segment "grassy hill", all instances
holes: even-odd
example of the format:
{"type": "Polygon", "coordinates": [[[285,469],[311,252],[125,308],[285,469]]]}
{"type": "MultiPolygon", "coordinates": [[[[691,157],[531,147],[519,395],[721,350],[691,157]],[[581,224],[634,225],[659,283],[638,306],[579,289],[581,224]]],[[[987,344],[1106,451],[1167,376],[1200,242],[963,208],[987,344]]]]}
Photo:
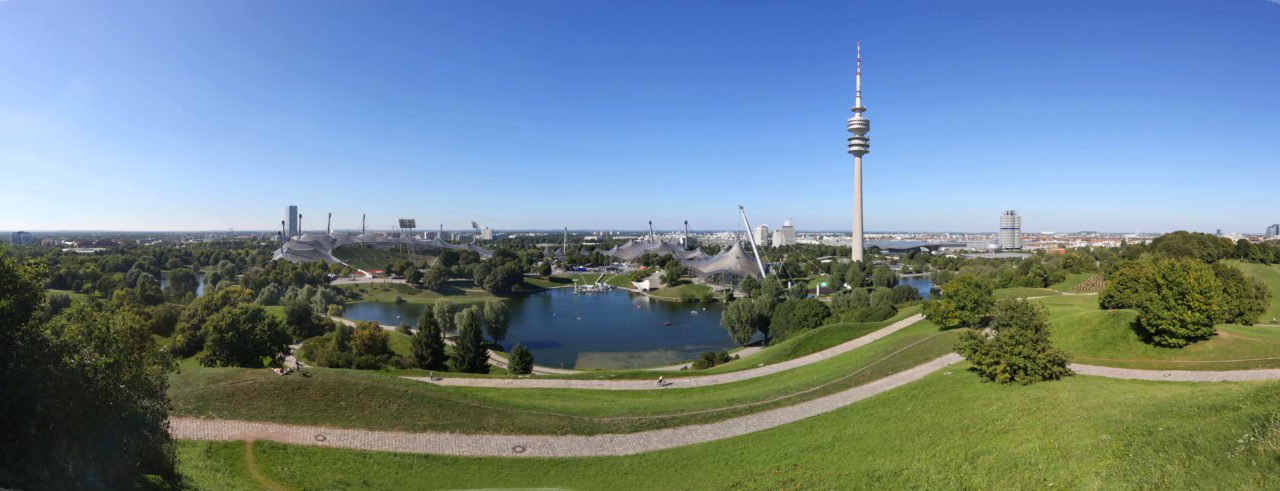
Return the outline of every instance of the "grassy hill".
{"type": "Polygon", "coordinates": [[[1280,368],[1280,330],[1273,327],[1226,325],[1219,326],[1218,335],[1182,348],[1162,348],[1143,342],[1131,326],[1137,314],[1129,310],[1106,311],[1097,309],[1097,298],[1092,296],[1058,296],[1040,300],[1050,311],[1050,323],[1053,340],[1057,347],[1071,353],[1075,362],[1119,367],[1149,369],[1210,370],[1229,370],[1263,368],[1280,368]]]}
{"type": "Polygon", "coordinates": [[[1236,261],[1229,261],[1229,263],[1239,268],[1246,273],[1259,278],[1266,282],[1271,288],[1273,294],[1270,309],[1260,317],[1259,322],[1277,324],[1273,319],[1280,319],[1280,265],[1266,265],[1254,263],[1247,263],[1236,261]]]}
{"type": "Polygon", "coordinates": [[[468,458],[353,451],[257,442],[248,452],[244,443],[179,442],[181,469],[195,488],[224,489],[237,483],[254,487],[265,478],[290,487],[319,489],[396,488],[409,481],[426,488],[719,489],[1047,488],[1078,489],[1172,488],[1273,489],[1280,487],[1280,466],[1275,465],[1277,454],[1263,442],[1274,442],[1275,428],[1264,426],[1280,406],[1280,385],[1273,383],[1194,384],[1113,380],[1079,376],[1056,382],[1011,387],[985,383],[959,366],[933,374],[922,380],[835,411],[781,427],[716,442],[626,457],[555,459],[468,458]]]}

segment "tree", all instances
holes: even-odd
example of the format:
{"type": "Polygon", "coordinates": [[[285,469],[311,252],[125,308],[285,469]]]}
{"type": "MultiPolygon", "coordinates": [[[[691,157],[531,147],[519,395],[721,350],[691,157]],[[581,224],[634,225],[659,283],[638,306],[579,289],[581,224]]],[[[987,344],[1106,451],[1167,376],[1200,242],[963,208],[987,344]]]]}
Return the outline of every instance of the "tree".
{"type": "Polygon", "coordinates": [[[1154,293],[1156,279],[1154,263],[1150,260],[1144,259],[1125,261],[1113,272],[1107,275],[1105,287],[1099,296],[1099,306],[1104,309],[1126,309],[1135,308],[1147,302],[1147,298],[1154,293]]]}
{"type": "Polygon", "coordinates": [[[172,335],[176,326],[181,313],[180,309],[170,304],[161,304],[149,310],[151,320],[150,327],[150,332],[157,335],[166,337],[172,335]]]}
{"type": "Polygon", "coordinates": [[[922,298],[918,290],[913,286],[899,284],[899,285],[893,287],[891,298],[893,304],[898,305],[907,303],[920,301],[922,298]]]}
{"type": "MultiPolygon", "coordinates": [[[[124,489],[155,485],[155,479],[174,487],[177,483],[175,448],[167,429],[169,403],[166,396],[167,374],[175,367],[166,353],[156,349],[146,322],[127,308],[113,311],[79,304],[42,329],[29,322],[0,324],[0,344],[21,338],[23,350],[0,352],[0,386],[5,396],[0,397],[0,442],[0,486],[30,489],[83,488],[124,489]]],[[[28,293],[9,294],[30,284],[20,279],[13,285],[13,271],[0,263],[0,293],[0,319],[27,309],[28,293]]]]}
{"type": "Polygon", "coordinates": [[[1266,311],[1270,305],[1272,294],[1267,284],[1258,278],[1245,275],[1236,267],[1221,263],[1215,263],[1212,267],[1215,275],[1223,289],[1224,307],[1218,322],[1251,325],[1266,311]]]}
{"type": "Polygon", "coordinates": [[[446,299],[438,299],[435,304],[432,310],[437,326],[444,332],[455,331],[455,316],[458,311],[458,306],[452,302],[446,299]]]}
{"type": "Polygon", "coordinates": [[[745,276],[739,283],[738,290],[750,296],[756,296],[760,287],[760,284],[758,280],[752,276],[745,276]]]}
{"type": "Polygon", "coordinates": [[[926,301],[923,310],[927,317],[941,328],[970,327],[980,325],[984,317],[991,309],[994,303],[993,289],[990,281],[970,273],[962,273],[942,286],[939,299],[926,301]]]}
{"type": "Polygon", "coordinates": [[[1041,305],[1022,299],[1013,299],[997,302],[993,310],[989,333],[970,329],[962,333],[956,350],[968,360],[984,379],[1004,384],[1016,382],[1024,385],[1045,380],[1054,380],[1070,375],[1071,371],[1067,368],[1068,356],[1061,351],[1053,348],[1049,338],[1047,323],[1047,310],[1041,305]]]}
{"type": "Polygon", "coordinates": [[[721,317],[720,323],[729,333],[734,342],[740,345],[745,345],[753,338],[756,332],[761,332],[767,337],[769,332],[770,320],[769,309],[763,305],[768,301],[760,297],[760,299],[741,299],[729,303],[721,317]]]}
{"type": "Polygon", "coordinates": [[[512,348],[509,359],[509,365],[508,370],[510,374],[521,375],[531,373],[534,365],[534,358],[532,353],[522,344],[518,343],[512,348]]]}
{"type": "Polygon", "coordinates": [[[421,285],[423,281],[424,277],[423,271],[418,268],[414,266],[410,266],[406,275],[406,281],[411,284],[417,285],[421,285]]]}
{"type": "Polygon", "coordinates": [[[260,368],[267,364],[280,360],[283,353],[287,353],[291,338],[279,321],[260,306],[251,304],[243,304],[221,310],[208,319],[208,332],[204,350],[199,358],[201,365],[208,366],[234,366],[252,368],[260,368]],[[264,357],[269,361],[264,363],[264,357]]]}
{"type": "Polygon", "coordinates": [[[872,268],[871,281],[871,286],[879,288],[891,288],[897,285],[898,281],[897,275],[885,265],[877,265],[872,268]]]}
{"type": "Polygon", "coordinates": [[[241,287],[229,287],[198,298],[184,308],[174,332],[174,338],[169,351],[179,356],[189,356],[195,354],[204,346],[206,337],[205,323],[211,317],[220,311],[231,306],[250,302],[252,292],[241,287]]]}
{"type": "Polygon", "coordinates": [[[1136,325],[1145,338],[1154,344],[1170,347],[1180,347],[1215,334],[1215,323],[1222,318],[1226,300],[1222,292],[1222,286],[1209,265],[1193,258],[1157,259],[1154,270],[1154,281],[1149,295],[1144,296],[1137,308],[1139,314],[1136,325]]]}
{"type": "Polygon", "coordinates": [[[683,273],[683,267],[677,262],[671,262],[662,269],[662,273],[660,278],[661,282],[667,286],[675,286],[680,284],[680,279],[683,273]]]}
{"type": "Polygon", "coordinates": [[[539,266],[538,273],[541,276],[545,279],[550,277],[552,273],[552,269],[550,261],[542,261],[539,266]]]}
{"type": "Polygon", "coordinates": [[[294,339],[301,340],[322,334],[325,326],[316,318],[316,314],[312,311],[309,305],[301,302],[292,302],[285,307],[284,316],[284,323],[288,331],[294,339]]]}
{"type": "Polygon", "coordinates": [[[167,275],[167,282],[164,293],[170,302],[182,302],[190,295],[194,295],[199,287],[197,277],[190,269],[179,267],[170,270],[167,275]]]}
{"type": "Polygon", "coordinates": [[[429,290],[437,291],[443,287],[446,283],[448,278],[448,274],[446,268],[439,266],[428,269],[423,275],[422,280],[422,286],[429,290]]]}
{"type": "Polygon", "coordinates": [[[390,353],[388,333],[375,322],[358,322],[351,336],[351,352],[357,357],[362,356],[379,357],[390,353]]]}
{"type": "Polygon", "coordinates": [[[497,342],[501,342],[505,337],[508,331],[510,318],[510,311],[506,304],[500,299],[488,299],[483,306],[483,315],[485,328],[490,338],[497,342]]]}
{"type": "Polygon", "coordinates": [[[432,306],[428,305],[418,319],[418,328],[412,340],[411,346],[415,363],[421,368],[431,370],[443,370],[446,366],[446,361],[444,337],[444,333],[436,320],[432,306]]]}
{"type": "Polygon", "coordinates": [[[488,353],[483,341],[483,335],[480,323],[481,312],[479,307],[473,306],[462,310],[455,315],[455,322],[459,333],[452,353],[451,364],[454,370],[466,373],[487,373],[488,353]]]}
{"type": "Polygon", "coordinates": [[[770,331],[776,338],[783,339],[800,332],[821,326],[830,314],[830,310],[826,304],[816,299],[796,299],[792,298],[785,301],[778,305],[772,315],[769,327],[770,331]]]}
{"type": "Polygon", "coordinates": [[[275,283],[269,283],[260,290],[255,302],[260,305],[267,306],[279,305],[284,294],[284,291],[280,285],[275,283]]]}

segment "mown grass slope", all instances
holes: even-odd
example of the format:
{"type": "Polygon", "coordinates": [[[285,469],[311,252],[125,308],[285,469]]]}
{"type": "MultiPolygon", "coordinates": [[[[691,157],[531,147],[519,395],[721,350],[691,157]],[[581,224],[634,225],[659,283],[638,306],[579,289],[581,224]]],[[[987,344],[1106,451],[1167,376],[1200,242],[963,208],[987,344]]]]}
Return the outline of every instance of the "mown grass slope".
{"type": "MultiPolygon", "coordinates": [[[[1261,422],[1270,418],[1280,406],[1280,387],[1277,383],[1233,383],[1199,384],[1129,381],[1079,376],[1030,386],[1003,386],[982,382],[960,364],[916,382],[826,414],[749,435],[670,450],[623,457],[557,459],[467,458],[350,451],[257,442],[254,454],[261,474],[291,487],[334,489],[391,489],[410,482],[419,488],[724,489],[1016,489],[1020,488],[1097,489],[1158,488],[1191,489],[1274,489],[1280,486],[1280,470],[1274,452],[1260,448],[1253,439],[1261,422]]],[[[181,442],[182,468],[203,471],[190,479],[195,488],[220,489],[221,481],[204,479],[223,457],[233,470],[243,443],[181,442]]]]}

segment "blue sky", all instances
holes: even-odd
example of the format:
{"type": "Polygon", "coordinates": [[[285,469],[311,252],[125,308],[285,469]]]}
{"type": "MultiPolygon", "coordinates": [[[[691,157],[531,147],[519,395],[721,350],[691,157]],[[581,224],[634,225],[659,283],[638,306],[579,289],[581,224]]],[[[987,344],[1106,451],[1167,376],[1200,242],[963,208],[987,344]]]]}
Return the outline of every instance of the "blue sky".
{"type": "Polygon", "coordinates": [[[1280,4],[1262,0],[1092,2],[867,2],[555,1],[359,2],[269,1],[97,2],[0,0],[0,229],[117,229],[121,230],[274,229],[288,204],[299,204],[310,227],[321,228],[326,211],[343,227],[358,227],[361,212],[381,227],[402,216],[461,229],[472,219],[497,228],[639,229],[652,219],[660,228],[676,228],[685,218],[697,229],[736,228],[736,204],[745,204],[753,222],[775,225],[792,216],[800,229],[847,229],[851,214],[852,159],[846,152],[844,123],[853,99],[854,41],[864,42],[864,100],[872,123],[872,150],[865,162],[867,229],[994,231],[1000,210],[1018,208],[1027,231],[1218,229],[1257,233],[1280,216],[1280,4]]]}

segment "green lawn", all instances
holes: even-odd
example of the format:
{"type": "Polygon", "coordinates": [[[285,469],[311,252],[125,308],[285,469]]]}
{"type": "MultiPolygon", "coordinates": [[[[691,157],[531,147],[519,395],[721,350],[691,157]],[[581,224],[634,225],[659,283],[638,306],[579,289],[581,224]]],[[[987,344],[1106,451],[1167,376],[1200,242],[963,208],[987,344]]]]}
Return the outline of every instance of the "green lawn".
{"type": "Polygon", "coordinates": [[[1182,348],[1162,348],[1143,342],[1131,326],[1137,314],[1129,310],[1106,311],[1097,309],[1097,298],[1093,296],[1059,296],[1039,300],[1049,308],[1052,338],[1057,347],[1071,354],[1074,362],[1131,368],[1197,370],[1234,370],[1260,368],[1280,368],[1280,329],[1272,327],[1227,325],[1219,326],[1218,335],[1182,348]]]}
{"type": "Polygon", "coordinates": [[[711,290],[710,286],[690,283],[687,283],[672,287],[665,287],[649,292],[649,296],[654,298],[667,300],[682,301],[686,295],[690,298],[695,300],[705,293],[711,290]]]}
{"type": "Polygon", "coordinates": [[[46,296],[50,294],[63,294],[67,295],[74,301],[82,301],[88,299],[89,295],[68,290],[49,289],[45,289],[46,296]]]}
{"type": "Polygon", "coordinates": [[[343,246],[335,249],[333,253],[336,258],[354,267],[367,270],[372,269],[381,270],[385,268],[387,264],[405,260],[419,262],[432,257],[421,254],[411,254],[394,250],[386,250],[360,246],[343,246]]]}
{"type": "Polygon", "coordinates": [[[1071,292],[1074,287],[1094,275],[1096,273],[1070,273],[1064,281],[1050,286],[1050,288],[1056,291],[1066,293],[1071,292]]]}
{"type": "Polygon", "coordinates": [[[1259,322],[1274,324],[1280,324],[1274,319],[1280,319],[1280,265],[1266,265],[1254,263],[1246,263],[1238,261],[1228,261],[1228,263],[1239,268],[1247,274],[1250,274],[1259,278],[1266,282],[1270,286],[1272,293],[1272,301],[1269,310],[1260,317],[1259,322]]]}
{"type": "Polygon", "coordinates": [[[998,289],[993,292],[996,299],[1015,298],[1025,298],[1051,296],[1062,295],[1059,291],[1043,288],[1021,287],[1008,288],[998,289]]]}
{"type": "Polygon", "coordinates": [[[952,351],[957,331],[941,333],[926,320],[862,348],[820,362],[787,371],[785,376],[773,376],[720,385],[667,391],[614,391],[602,390],[449,388],[398,378],[399,371],[366,371],[316,368],[308,369],[309,376],[277,376],[266,370],[200,367],[184,363],[182,372],[171,377],[171,394],[175,415],[286,422],[356,428],[540,434],[592,434],[608,432],[628,432],[701,423],[792,404],[862,384],[917,365],[952,351]]]}
{"type": "Polygon", "coordinates": [[[449,282],[440,292],[418,288],[412,285],[401,283],[386,283],[344,284],[339,287],[359,294],[359,301],[395,302],[397,297],[407,302],[416,303],[434,303],[442,297],[460,303],[471,303],[482,302],[495,296],[481,289],[475,287],[471,282],[465,281],[449,282]]]}
{"type": "MultiPolygon", "coordinates": [[[[634,456],[566,459],[472,458],[366,452],[255,442],[252,454],[260,477],[300,489],[397,489],[410,482],[416,488],[705,489],[1050,489],[1275,489],[1280,486],[1280,456],[1251,439],[1280,406],[1280,383],[1231,383],[1197,384],[1114,380],[1081,376],[1028,386],[1004,386],[981,382],[961,365],[932,374],[922,380],[823,415],[768,430],[719,441],[634,456]]],[[[249,482],[244,443],[179,442],[181,469],[196,489],[224,489],[249,482]]]]}

